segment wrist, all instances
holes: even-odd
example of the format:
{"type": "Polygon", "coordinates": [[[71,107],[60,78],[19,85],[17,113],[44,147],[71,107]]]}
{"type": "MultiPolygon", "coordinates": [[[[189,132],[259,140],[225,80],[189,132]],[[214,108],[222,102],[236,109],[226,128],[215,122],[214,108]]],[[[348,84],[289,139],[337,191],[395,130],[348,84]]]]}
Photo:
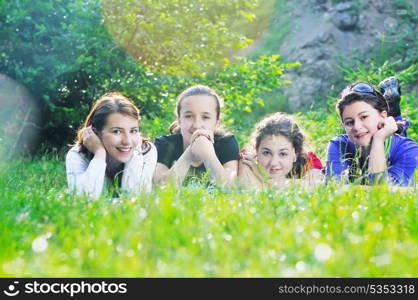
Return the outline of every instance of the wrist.
{"type": "Polygon", "coordinates": [[[106,157],[106,150],[102,147],[97,148],[94,152],[94,156],[102,157],[106,157]]]}
{"type": "Polygon", "coordinates": [[[385,140],[389,137],[379,136],[381,135],[377,135],[373,136],[372,144],[384,144],[385,140]]]}
{"type": "Polygon", "coordinates": [[[205,152],[201,155],[203,162],[207,163],[207,162],[211,161],[215,158],[217,158],[216,153],[214,149],[214,147],[208,147],[205,152]]]}
{"type": "Polygon", "coordinates": [[[193,154],[191,149],[191,145],[189,145],[185,150],[182,155],[183,159],[188,163],[191,164],[193,160],[193,154]]]}

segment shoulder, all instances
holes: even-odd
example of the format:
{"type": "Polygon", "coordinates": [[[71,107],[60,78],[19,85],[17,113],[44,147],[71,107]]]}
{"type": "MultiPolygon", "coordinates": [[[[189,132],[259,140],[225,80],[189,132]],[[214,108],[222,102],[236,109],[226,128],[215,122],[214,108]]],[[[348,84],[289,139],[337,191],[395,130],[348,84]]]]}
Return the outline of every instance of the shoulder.
{"type": "Polygon", "coordinates": [[[90,163],[90,159],[84,154],[80,151],[80,147],[76,145],[76,146],[72,147],[67,153],[65,163],[67,172],[70,172],[76,170],[85,170],[88,166],[90,163]]]}
{"type": "Polygon", "coordinates": [[[157,158],[157,150],[155,145],[151,142],[147,142],[145,148],[142,149],[142,154],[143,154],[145,159],[150,159],[157,158]]]}
{"type": "Polygon", "coordinates": [[[81,149],[80,145],[75,145],[67,152],[66,157],[66,161],[77,159],[80,159],[87,160],[86,156],[80,151],[81,149]]]}
{"type": "Polygon", "coordinates": [[[353,142],[349,139],[348,135],[344,134],[343,135],[339,135],[335,137],[329,141],[328,150],[336,150],[346,152],[351,152],[355,151],[355,146],[353,142]]]}
{"type": "Polygon", "coordinates": [[[214,146],[216,154],[222,165],[230,161],[237,160],[238,160],[239,156],[239,147],[236,139],[235,136],[231,135],[225,135],[221,136],[215,135],[214,140],[215,138],[214,146]]]}
{"type": "Polygon", "coordinates": [[[402,136],[398,134],[394,134],[393,137],[393,143],[396,144],[406,144],[417,145],[417,144],[413,139],[403,136],[402,136]]]}
{"type": "Polygon", "coordinates": [[[401,152],[409,151],[415,154],[416,156],[418,153],[418,145],[414,140],[407,137],[396,134],[395,133],[392,137],[392,142],[391,151],[403,151],[401,152]]]}
{"type": "Polygon", "coordinates": [[[165,135],[158,137],[155,140],[155,144],[162,144],[175,143],[181,141],[182,137],[183,136],[179,133],[174,133],[176,134],[165,135]]]}
{"type": "Polygon", "coordinates": [[[343,135],[339,135],[335,137],[330,140],[330,143],[347,143],[351,142],[349,138],[348,139],[348,135],[344,134],[343,135]]]}
{"type": "Polygon", "coordinates": [[[227,135],[221,136],[215,135],[214,140],[214,146],[216,151],[222,151],[220,152],[230,151],[236,154],[239,152],[239,148],[238,143],[234,135],[227,135]]]}
{"type": "Polygon", "coordinates": [[[161,136],[155,139],[154,143],[156,147],[158,152],[163,151],[168,148],[174,148],[174,149],[183,147],[182,146],[182,136],[180,133],[178,133],[174,134],[161,136]]]}
{"type": "Polygon", "coordinates": [[[237,141],[234,135],[229,134],[227,135],[216,135],[214,136],[214,140],[215,144],[219,143],[220,144],[225,144],[236,143],[237,145],[237,141]]]}

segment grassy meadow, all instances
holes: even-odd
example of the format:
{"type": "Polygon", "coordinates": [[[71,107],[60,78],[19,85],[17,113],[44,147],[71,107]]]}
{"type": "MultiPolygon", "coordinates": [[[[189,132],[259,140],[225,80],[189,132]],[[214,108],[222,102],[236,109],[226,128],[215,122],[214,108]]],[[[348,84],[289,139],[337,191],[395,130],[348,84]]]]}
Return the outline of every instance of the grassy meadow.
{"type": "MultiPolygon", "coordinates": [[[[3,108],[0,127],[0,277],[418,277],[418,190],[416,186],[408,189],[390,187],[386,185],[365,187],[331,182],[314,187],[303,187],[295,184],[273,190],[253,191],[226,191],[189,186],[183,187],[171,185],[155,188],[153,193],[115,199],[106,194],[96,201],[67,194],[64,154],[38,154],[30,158],[6,159],[18,146],[7,147],[8,134],[14,139],[27,120],[17,113],[15,128],[3,120],[12,114],[3,108]]],[[[117,90],[136,97],[143,111],[144,134],[153,137],[167,133],[166,127],[174,117],[173,111],[176,93],[193,80],[188,77],[171,77],[147,71],[127,54],[107,31],[100,16],[100,1],[37,1],[4,2],[4,31],[11,36],[0,50],[0,66],[9,68],[4,73],[23,83],[40,101],[44,107],[42,116],[49,141],[42,141],[45,148],[51,143],[64,145],[68,132],[73,133],[87,113],[91,101],[102,91],[117,90]],[[23,65],[21,57],[32,63],[23,65]],[[39,26],[39,31],[26,31],[39,26]],[[9,45],[19,46],[19,52],[9,45]]],[[[310,137],[312,149],[325,164],[327,142],[342,130],[334,105],[342,87],[350,82],[365,81],[376,85],[387,76],[397,76],[402,82],[402,114],[412,123],[407,135],[418,142],[418,96],[413,87],[418,75],[417,46],[414,32],[417,19],[408,1],[398,0],[397,4],[411,41],[387,42],[381,41],[375,61],[360,57],[340,63],[343,74],[335,79],[335,90],[294,116],[310,137]]],[[[288,107],[280,75],[294,70],[265,56],[259,61],[237,64],[215,76],[197,77],[196,82],[214,84],[232,98],[225,121],[238,120],[241,127],[225,127],[237,137],[241,148],[246,144],[253,125],[264,115],[288,107]]],[[[278,47],[292,31],[294,18],[290,1],[275,0],[275,11],[269,5],[256,10],[262,21],[258,27],[251,26],[250,38],[258,39],[270,17],[274,20],[263,42],[259,42],[249,57],[276,54],[278,47]]],[[[214,42],[231,37],[224,34],[211,34],[214,42]]],[[[166,14],[161,24],[170,24],[177,19],[166,14]]],[[[144,1],[160,12],[158,1],[144,1]]],[[[248,30],[237,20],[235,27],[248,30]]],[[[179,42],[175,50],[188,47],[179,42]]],[[[25,106],[20,104],[16,111],[22,113],[25,106]]],[[[199,21],[209,22],[198,13],[199,21]]],[[[207,54],[202,46],[198,55],[207,54]]],[[[152,24],[145,24],[147,30],[152,30],[152,24]]],[[[364,1],[353,1],[357,7],[364,1]]],[[[195,67],[188,62],[182,67],[195,67]]],[[[164,53],[150,48],[153,53],[164,53]]],[[[252,14],[242,15],[252,19],[252,14]]]]}
{"type": "Polygon", "coordinates": [[[35,160],[21,160],[1,166],[0,174],[0,276],[5,277],[308,277],[418,277],[418,227],[417,190],[390,189],[386,186],[366,187],[331,184],[310,188],[303,188],[297,185],[259,192],[225,192],[200,188],[167,186],[148,195],[115,199],[106,196],[95,201],[66,194],[66,182],[63,158],[50,156],[35,160]]]}

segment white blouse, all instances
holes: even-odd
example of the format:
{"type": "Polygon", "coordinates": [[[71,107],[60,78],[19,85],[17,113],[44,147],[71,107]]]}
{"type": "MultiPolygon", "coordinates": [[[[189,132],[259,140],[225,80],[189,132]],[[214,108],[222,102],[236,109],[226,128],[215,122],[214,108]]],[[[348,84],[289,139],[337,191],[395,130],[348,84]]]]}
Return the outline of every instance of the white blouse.
{"type": "MultiPolygon", "coordinates": [[[[69,150],[66,157],[66,170],[68,185],[71,192],[75,192],[77,195],[86,194],[94,199],[98,198],[105,189],[110,180],[105,175],[106,165],[105,161],[94,158],[90,161],[83,153],[79,152],[81,146],[77,145],[69,150]]],[[[157,157],[157,151],[155,145],[151,143],[151,148],[144,156],[140,148],[135,149],[132,158],[125,164],[122,176],[121,190],[131,193],[137,193],[141,191],[150,192],[152,187],[152,180],[156,165],[157,157]]]]}

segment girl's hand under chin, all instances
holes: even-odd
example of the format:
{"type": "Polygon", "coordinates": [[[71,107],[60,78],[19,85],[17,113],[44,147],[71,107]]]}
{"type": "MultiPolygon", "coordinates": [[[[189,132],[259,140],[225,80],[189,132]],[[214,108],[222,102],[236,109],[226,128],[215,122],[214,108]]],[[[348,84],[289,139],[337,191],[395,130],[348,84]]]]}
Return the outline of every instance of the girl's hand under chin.
{"type": "Polygon", "coordinates": [[[193,144],[196,139],[201,136],[206,137],[213,145],[214,141],[214,132],[209,130],[201,129],[197,129],[193,134],[190,139],[190,144],[193,144]]]}
{"type": "Polygon", "coordinates": [[[378,124],[378,131],[374,134],[373,139],[378,139],[383,141],[385,140],[392,135],[398,130],[398,127],[395,120],[392,116],[385,118],[384,121],[378,124]]]}
{"type": "Polygon", "coordinates": [[[191,150],[193,157],[197,160],[203,161],[208,158],[211,154],[212,153],[214,153],[214,147],[212,141],[205,135],[198,135],[193,141],[191,145],[191,150]]]}

